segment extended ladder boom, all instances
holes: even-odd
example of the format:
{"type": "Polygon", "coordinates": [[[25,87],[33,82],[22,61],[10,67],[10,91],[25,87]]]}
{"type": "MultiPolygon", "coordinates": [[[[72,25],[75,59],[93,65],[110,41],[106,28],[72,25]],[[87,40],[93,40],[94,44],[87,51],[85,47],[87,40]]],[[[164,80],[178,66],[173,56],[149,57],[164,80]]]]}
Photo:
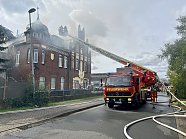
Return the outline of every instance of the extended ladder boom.
{"type": "Polygon", "coordinates": [[[133,70],[140,72],[142,74],[148,75],[150,77],[155,79],[156,77],[157,79],[157,73],[149,69],[137,64],[130,61],[126,59],[116,55],[105,50],[101,48],[97,47],[82,40],[78,38],[76,38],[70,35],[67,35],[70,37],[81,43],[95,51],[105,56],[122,64],[130,66],[133,70]]]}

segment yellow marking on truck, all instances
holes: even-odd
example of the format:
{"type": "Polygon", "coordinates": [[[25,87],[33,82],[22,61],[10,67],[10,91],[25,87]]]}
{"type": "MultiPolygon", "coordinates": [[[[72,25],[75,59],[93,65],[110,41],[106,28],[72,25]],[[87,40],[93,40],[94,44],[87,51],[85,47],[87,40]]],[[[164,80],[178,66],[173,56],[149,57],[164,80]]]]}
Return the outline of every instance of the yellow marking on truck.
{"type": "Polygon", "coordinates": [[[129,91],[129,88],[107,88],[107,91],[110,92],[119,91],[117,92],[125,91],[129,91]]]}

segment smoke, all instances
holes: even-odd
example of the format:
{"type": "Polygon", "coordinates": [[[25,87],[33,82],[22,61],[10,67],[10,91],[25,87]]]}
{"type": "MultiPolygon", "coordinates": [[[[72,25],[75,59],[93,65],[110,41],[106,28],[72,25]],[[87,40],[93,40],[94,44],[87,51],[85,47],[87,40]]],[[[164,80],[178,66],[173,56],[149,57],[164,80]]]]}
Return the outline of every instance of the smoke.
{"type": "Polygon", "coordinates": [[[73,21],[77,24],[81,24],[82,25],[85,27],[85,31],[88,37],[97,36],[105,37],[107,34],[108,29],[102,20],[101,20],[92,13],[92,12],[84,10],[72,10],[72,11],[69,15],[72,20],[73,21]]]}

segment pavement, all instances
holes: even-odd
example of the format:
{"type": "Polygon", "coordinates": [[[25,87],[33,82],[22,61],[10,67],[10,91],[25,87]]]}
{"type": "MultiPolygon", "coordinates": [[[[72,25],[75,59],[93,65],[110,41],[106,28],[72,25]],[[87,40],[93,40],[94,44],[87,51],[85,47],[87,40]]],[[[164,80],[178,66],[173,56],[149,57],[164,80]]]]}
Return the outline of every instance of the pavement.
{"type": "Polygon", "coordinates": [[[24,129],[29,128],[35,125],[35,124],[39,124],[50,119],[52,119],[58,117],[64,116],[80,111],[94,107],[104,104],[103,99],[94,99],[90,101],[86,101],[79,103],[75,103],[63,105],[47,107],[42,108],[38,108],[27,110],[22,110],[10,112],[6,112],[0,113],[0,134],[2,134],[7,131],[12,130],[24,129]]]}
{"type": "MultiPolygon", "coordinates": [[[[137,109],[130,107],[119,107],[117,106],[110,110],[107,106],[101,105],[101,106],[74,113],[70,115],[63,117],[56,118],[43,123],[37,126],[16,132],[10,132],[1,138],[6,139],[27,139],[25,138],[34,139],[49,139],[53,138],[58,139],[113,139],[124,139],[126,138],[123,133],[123,129],[125,125],[137,119],[145,117],[169,112],[173,112],[173,109],[164,103],[155,106],[155,109],[152,108],[152,104],[147,103],[146,105],[143,105],[137,109]]],[[[178,139],[178,134],[175,132],[168,129],[157,124],[151,120],[147,120],[138,123],[130,127],[128,130],[129,135],[133,138],[138,139],[178,139]]],[[[175,118],[171,117],[172,118],[167,117],[163,118],[156,119],[173,127],[176,127],[175,118]]],[[[166,100],[166,97],[162,96],[159,100],[166,100]]]]}
{"type": "MultiPolygon", "coordinates": [[[[113,110],[106,107],[102,106],[93,110],[88,110],[87,113],[83,112],[82,115],[80,111],[95,107],[103,104],[103,99],[93,99],[95,100],[78,103],[42,108],[38,108],[30,110],[23,110],[12,112],[0,113],[0,138],[4,137],[5,134],[7,138],[17,138],[21,137],[26,138],[38,138],[39,136],[42,138],[49,138],[53,137],[60,138],[89,138],[100,138],[104,139],[109,138],[123,138],[123,126],[131,121],[151,115],[161,114],[163,113],[172,112],[172,108],[168,107],[165,103],[156,106],[156,109],[152,109],[152,105],[147,104],[135,111],[132,110],[116,108],[113,110]],[[74,113],[75,115],[68,116],[65,118],[64,116],[68,115],[74,113]],[[116,129],[121,129],[118,131],[114,129],[116,129]],[[56,117],[60,117],[55,120],[56,117]],[[30,130],[24,130],[28,128],[30,130]],[[79,114],[76,112],[80,112],[79,114]]],[[[141,128],[150,133],[146,135],[146,138],[152,138],[152,134],[153,135],[159,138],[165,139],[165,136],[161,136],[161,133],[165,134],[168,139],[175,138],[184,139],[184,137],[166,129],[159,126],[151,121],[147,121],[138,124],[132,127],[129,132],[134,137],[139,137],[141,134],[141,130],[139,131],[141,128]],[[143,127],[148,127],[146,129],[143,127]]],[[[186,131],[186,118],[173,118],[171,119],[160,119],[165,123],[169,124],[173,126],[177,124],[177,128],[184,132],[186,131]]],[[[163,95],[157,99],[161,102],[167,100],[167,95],[163,95]]]]}

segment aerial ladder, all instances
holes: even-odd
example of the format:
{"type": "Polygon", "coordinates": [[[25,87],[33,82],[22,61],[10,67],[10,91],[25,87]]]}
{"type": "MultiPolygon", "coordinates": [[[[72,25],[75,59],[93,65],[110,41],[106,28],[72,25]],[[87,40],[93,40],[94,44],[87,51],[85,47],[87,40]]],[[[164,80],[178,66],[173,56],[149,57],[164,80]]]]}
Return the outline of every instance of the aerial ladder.
{"type": "Polygon", "coordinates": [[[155,86],[159,81],[159,76],[158,78],[157,73],[147,68],[137,64],[124,58],[107,51],[103,49],[88,43],[76,37],[74,37],[70,35],[67,35],[76,41],[99,53],[109,58],[126,66],[131,68],[135,74],[138,74],[143,84],[143,88],[145,88],[150,87],[153,91],[151,92],[156,92],[156,95],[153,94],[154,98],[151,98],[153,102],[157,100],[157,89],[156,91],[157,86],[155,86]]]}

